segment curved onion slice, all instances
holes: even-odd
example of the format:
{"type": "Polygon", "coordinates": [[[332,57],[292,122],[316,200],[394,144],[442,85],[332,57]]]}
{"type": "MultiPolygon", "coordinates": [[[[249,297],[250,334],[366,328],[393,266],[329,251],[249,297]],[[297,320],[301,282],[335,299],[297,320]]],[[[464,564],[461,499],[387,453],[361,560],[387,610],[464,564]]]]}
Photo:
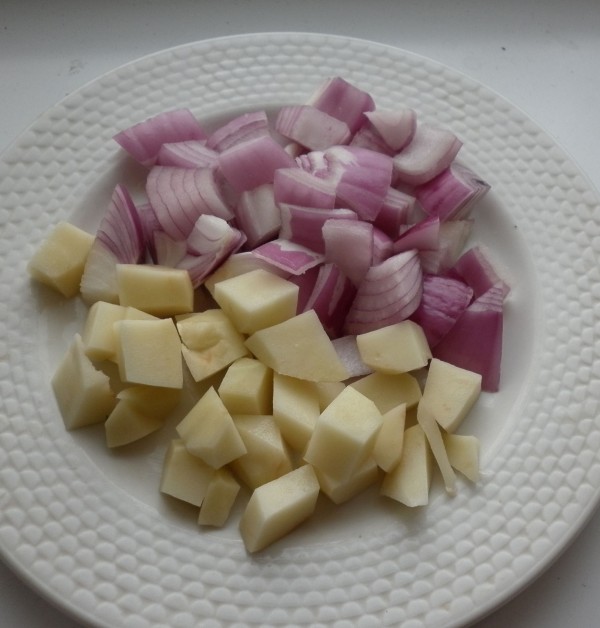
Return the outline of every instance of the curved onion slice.
{"type": "Polygon", "coordinates": [[[320,150],[325,149],[332,145],[346,144],[351,139],[351,133],[346,123],[310,105],[292,105],[281,107],[275,122],[275,130],[286,138],[294,141],[310,150],[320,150]]]}
{"type": "Polygon", "coordinates": [[[439,243],[437,248],[433,250],[424,250],[420,252],[421,263],[424,272],[431,274],[441,274],[449,270],[456,262],[462,251],[471,232],[473,222],[470,218],[466,220],[449,221],[439,224],[439,243]]]}
{"type": "Polygon", "coordinates": [[[422,291],[422,272],[417,250],[410,250],[390,257],[380,264],[371,267],[360,285],[345,322],[344,331],[348,334],[360,334],[407,319],[416,309],[421,299],[422,291]]]}
{"type": "Polygon", "coordinates": [[[284,239],[280,238],[263,244],[253,250],[252,254],[274,266],[293,275],[300,275],[309,269],[324,262],[324,255],[316,252],[306,247],[284,239]]]}
{"type": "Polygon", "coordinates": [[[476,299],[494,286],[501,286],[503,291],[503,296],[509,295],[510,287],[498,274],[489,259],[488,255],[481,246],[474,246],[460,256],[456,263],[450,270],[448,274],[460,278],[473,289],[473,298],[476,299]]]}
{"type": "Polygon", "coordinates": [[[358,130],[353,136],[348,145],[351,146],[360,147],[375,151],[387,155],[391,157],[395,155],[396,151],[386,144],[386,143],[379,133],[370,125],[365,125],[358,130]]]}
{"type": "Polygon", "coordinates": [[[383,231],[393,239],[395,239],[400,235],[402,227],[408,223],[414,209],[416,201],[415,197],[408,194],[395,188],[390,187],[386,193],[381,206],[373,223],[377,227],[383,231]]]}
{"type": "Polygon", "coordinates": [[[222,152],[238,143],[258,137],[268,135],[268,119],[265,111],[260,111],[245,113],[234,118],[218,128],[209,136],[206,142],[207,147],[212,149],[218,152],[222,152]]]}
{"type": "Polygon", "coordinates": [[[365,115],[376,130],[390,148],[399,151],[407,145],[412,139],[415,133],[417,116],[415,111],[409,108],[395,110],[389,111],[378,109],[365,113],[365,115]]]}
{"type": "Polygon", "coordinates": [[[218,153],[212,149],[207,147],[205,142],[200,140],[192,140],[188,141],[175,142],[163,144],[158,153],[156,161],[157,165],[195,168],[216,167],[218,163],[218,153]]]}
{"type": "Polygon", "coordinates": [[[237,225],[246,235],[246,246],[251,249],[277,236],[281,227],[281,215],[280,210],[275,201],[273,184],[266,183],[251,190],[247,190],[240,195],[234,211],[237,225]]]}
{"type": "Polygon", "coordinates": [[[407,228],[393,244],[393,252],[396,253],[412,249],[427,250],[435,250],[439,247],[440,239],[440,219],[436,217],[427,217],[421,221],[407,228]]]}
{"type": "Polygon", "coordinates": [[[275,171],[273,186],[275,203],[287,203],[300,206],[330,209],[334,208],[336,199],[335,184],[331,181],[320,178],[298,167],[292,168],[282,168],[275,171]]]}
{"type": "Polygon", "coordinates": [[[324,243],[325,259],[339,267],[346,276],[357,286],[361,283],[367,272],[373,263],[373,226],[369,223],[362,221],[343,219],[327,220],[322,227],[322,235],[324,243]]]}

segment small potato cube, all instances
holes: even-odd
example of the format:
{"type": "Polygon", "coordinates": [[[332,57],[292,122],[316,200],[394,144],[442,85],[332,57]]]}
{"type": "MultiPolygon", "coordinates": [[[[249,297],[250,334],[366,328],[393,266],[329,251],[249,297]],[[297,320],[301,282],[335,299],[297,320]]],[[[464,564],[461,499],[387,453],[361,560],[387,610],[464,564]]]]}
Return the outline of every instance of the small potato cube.
{"type": "Polygon", "coordinates": [[[419,424],[406,429],[404,436],[403,452],[399,464],[389,473],[384,476],[380,493],[409,507],[415,507],[427,505],[429,500],[429,494],[432,478],[432,460],[431,451],[426,436],[419,424]]]}
{"type": "Polygon", "coordinates": [[[353,388],[372,400],[383,414],[402,403],[406,403],[407,410],[416,405],[422,396],[421,389],[417,380],[412,374],[387,374],[375,372],[349,384],[353,388]]]}
{"type": "Polygon", "coordinates": [[[244,357],[237,360],[230,365],[218,389],[218,393],[225,406],[231,414],[271,414],[273,403],[273,371],[256,359],[244,357]]]}
{"type": "Polygon", "coordinates": [[[275,325],[295,316],[299,289],[297,285],[270,272],[261,269],[257,269],[216,283],[214,287],[214,299],[231,319],[237,329],[242,333],[251,334],[261,329],[275,325]]]}
{"type": "Polygon", "coordinates": [[[206,525],[216,527],[222,527],[226,522],[241,487],[231,472],[226,467],[216,470],[210,482],[204,499],[200,508],[198,520],[198,525],[206,525]]]}
{"type": "Polygon", "coordinates": [[[200,507],[205,497],[215,470],[199,458],[189,453],[182,440],[174,439],[170,444],[164,460],[160,486],[161,492],[196,506],[200,507]]]}
{"type": "Polygon", "coordinates": [[[258,331],[246,340],[246,346],[258,359],[278,373],[311,381],[342,381],[348,377],[348,372],[340,360],[315,311],[310,309],[281,323],[258,331]]]}
{"type": "Polygon", "coordinates": [[[273,417],[280,430],[285,441],[297,452],[304,453],[313,431],[320,413],[319,398],[315,383],[282,375],[275,373],[273,381],[273,417]]]}
{"type": "Polygon", "coordinates": [[[402,453],[406,416],[406,404],[403,403],[383,414],[383,422],[382,427],[376,439],[373,451],[373,457],[378,466],[385,472],[390,472],[396,467],[400,460],[402,453]]]}
{"type": "Polygon", "coordinates": [[[424,387],[422,403],[428,407],[429,411],[438,423],[448,432],[454,432],[458,427],[474,404],[480,394],[482,378],[480,374],[469,371],[435,358],[430,363],[426,382],[424,387]]]}
{"type": "Polygon", "coordinates": [[[319,483],[314,471],[310,465],[305,465],[255,489],[240,520],[240,531],[247,551],[251,553],[259,551],[283,537],[312,515],[315,509],[319,491],[319,483]]]}
{"type": "Polygon", "coordinates": [[[160,419],[164,419],[177,405],[181,399],[182,393],[181,389],[154,387],[154,386],[135,385],[123,389],[117,395],[118,401],[126,401],[133,407],[139,410],[149,417],[160,419]]]}
{"type": "Polygon", "coordinates": [[[443,433],[443,439],[451,466],[461,473],[468,479],[474,483],[478,482],[479,478],[479,440],[474,436],[443,433]]]}
{"type": "Polygon", "coordinates": [[[85,353],[83,342],[80,335],[76,334],[53,376],[51,383],[65,426],[69,430],[74,429],[104,421],[116,405],[116,399],[110,387],[108,376],[102,372],[97,370],[85,353]]]}
{"type": "Polygon", "coordinates": [[[181,342],[173,321],[169,319],[158,319],[156,320],[122,320],[115,323],[119,372],[122,381],[129,383],[170,388],[183,388],[183,372],[181,352],[181,342]]]}
{"type": "Polygon", "coordinates": [[[185,270],[154,265],[136,264],[117,264],[116,270],[119,304],[127,306],[132,306],[155,316],[166,317],[194,311],[194,291],[189,273],[185,270]]]}
{"type": "Polygon", "coordinates": [[[341,392],[342,392],[346,384],[343,382],[315,382],[314,384],[319,400],[319,405],[321,413],[341,392]]]}
{"type": "Polygon", "coordinates": [[[212,386],[200,399],[177,426],[176,430],[189,452],[198,457],[214,468],[219,468],[246,453],[246,448],[230,415],[214,388],[212,386]]]}
{"type": "Polygon", "coordinates": [[[94,241],[94,236],[67,222],[60,222],[45,239],[28,263],[27,270],[32,278],[56,290],[68,298],[78,294],[82,275],[87,257],[94,241]]]}
{"type": "Polygon", "coordinates": [[[373,402],[351,387],[346,387],[340,394],[321,414],[318,419],[304,456],[305,460],[333,479],[342,482],[349,479],[357,470],[362,462],[371,454],[376,438],[383,421],[381,414],[373,402]]]}
{"type": "Polygon", "coordinates": [[[333,503],[338,504],[344,503],[357,495],[379,480],[379,470],[377,465],[373,458],[367,458],[359,467],[348,479],[341,481],[334,479],[322,472],[318,469],[314,467],[322,492],[330,498],[333,503]]]}
{"type": "Polygon", "coordinates": [[[356,336],[356,340],[359,352],[363,362],[374,370],[383,373],[404,373],[424,367],[432,357],[426,337],[421,326],[410,319],[356,336]]]}
{"type": "Polygon", "coordinates": [[[116,406],[104,423],[107,447],[112,448],[123,446],[138,440],[161,428],[164,423],[164,418],[146,414],[128,400],[119,400],[116,406]]]}

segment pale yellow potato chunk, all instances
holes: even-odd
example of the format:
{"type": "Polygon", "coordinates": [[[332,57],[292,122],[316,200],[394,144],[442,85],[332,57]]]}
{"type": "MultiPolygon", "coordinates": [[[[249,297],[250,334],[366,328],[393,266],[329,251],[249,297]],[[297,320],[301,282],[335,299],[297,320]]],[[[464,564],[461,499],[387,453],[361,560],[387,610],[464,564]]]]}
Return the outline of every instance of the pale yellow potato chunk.
{"type": "Polygon", "coordinates": [[[304,455],[305,460],[333,479],[341,481],[348,480],[371,453],[378,433],[381,428],[383,420],[381,414],[373,402],[351,387],[346,387],[330,405],[320,414],[304,455]]]}
{"type": "Polygon", "coordinates": [[[311,309],[281,323],[258,331],[246,339],[246,347],[260,360],[275,371],[281,374],[311,381],[342,381],[348,377],[348,372],[340,360],[316,313],[311,309]]]}
{"type": "Polygon", "coordinates": [[[248,487],[253,489],[290,471],[293,467],[291,458],[280,431],[271,415],[235,415],[233,419],[246,448],[247,452],[230,463],[230,467],[234,472],[248,487]]]}
{"type": "Polygon", "coordinates": [[[404,373],[424,367],[432,357],[431,351],[421,326],[410,320],[407,320],[356,336],[357,347],[363,362],[374,370],[383,373],[404,373]]]}
{"type": "Polygon", "coordinates": [[[315,382],[314,384],[319,400],[320,411],[322,411],[342,392],[346,385],[345,383],[340,381],[341,382],[315,382]]]}
{"type": "Polygon", "coordinates": [[[67,222],[59,222],[45,239],[36,251],[26,267],[32,278],[54,289],[67,298],[72,297],[79,293],[80,284],[87,257],[94,241],[94,236],[67,222]]]}
{"type": "Polygon", "coordinates": [[[424,387],[422,404],[427,406],[428,410],[437,422],[448,432],[454,432],[458,427],[471,409],[481,393],[481,375],[461,368],[435,358],[430,363],[426,382],[424,387]]]}
{"type": "Polygon", "coordinates": [[[408,410],[419,402],[422,395],[421,389],[417,380],[413,375],[408,373],[398,374],[387,374],[375,372],[351,383],[349,385],[373,401],[383,415],[387,412],[400,404],[405,403],[408,410]]]}
{"type": "Polygon", "coordinates": [[[241,487],[231,472],[226,468],[222,468],[215,471],[207,489],[205,497],[200,508],[198,520],[198,525],[203,525],[217,527],[221,527],[226,523],[241,487]]]}
{"type": "Polygon", "coordinates": [[[318,479],[322,492],[329,497],[333,503],[338,504],[346,502],[365,490],[377,482],[380,476],[380,472],[377,464],[373,458],[369,456],[349,478],[342,481],[332,478],[315,467],[314,469],[318,479]]]}
{"type": "Polygon", "coordinates": [[[258,360],[244,356],[232,363],[227,370],[218,390],[219,395],[225,406],[231,414],[271,414],[273,405],[273,371],[258,360]]]}
{"type": "Polygon", "coordinates": [[[263,485],[254,491],[240,520],[240,531],[247,551],[251,553],[260,551],[286,535],[311,516],[315,509],[320,487],[314,471],[310,465],[305,465],[263,485]]]}
{"type": "Polygon", "coordinates": [[[116,273],[119,303],[126,306],[132,306],[155,316],[166,317],[194,311],[194,291],[189,273],[185,270],[154,265],[138,264],[117,264],[116,273]]]}
{"type": "Polygon", "coordinates": [[[215,470],[199,458],[189,453],[181,439],[173,439],[170,444],[165,456],[160,483],[160,491],[171,496],[196,506],[200,507],[205,497],[215,470]]]}
{"type": "Polygon", "coordinates": [[[477,483],[479,479],[479,441],[476,436],[444,433],[443,438],[449,460],[451,465],[473,483],[477,483]]]}
{"type": "Polygon", "coordinates": [[[183,382],[183,370],[181,352],[181,342],[173,321],[169,319],[158,319],[156,320],[121,320],[114,324],[117,341],[117,359],[120,376],[123,382],[170,388],[182,388],[183,382]]]}
{"type": "Polygon", "coordinates": [[[259,330],[275,325],[295,316],[296,312],[299,289],[297,285],[275,274],[261,269],[257,269],[225,280],[215,284],[213,294],[215,300],[232,321],[239,332],[251,334],[259,330]]]}
{"type": "Polygon", "coordinates": [[[52,388],[65,426],[68,430],[74,429],[104,421],[110,413],[116,404],[116,398],[110,386],[109,377],[102,372],[96,369],[85,353],[83,342],[79,334],[75,334],[70,346],[58,366],[51,381],[52,388]]]}
{"type": "Polygon", "coordinates": [[[105,431],[106,443],[109,448],[113,448],[123,446],[136,441],[148,435],[161,428],[164,424],[165,417],[161,418],[155,415],[145,413],[128,400],[119,400],[116,406],[104,423],[105,431]]]}
{"type": "Polygon", "coordinates": [[[315,383],[275,373],[273,380],[273,417],[280,430],[285,441],[297,452],[304,453],[313,431],[320,413],[319,395],[315,383]]]}
{"type": "Polygon", "coordinates": [[[389,473],[385,475],[380,490],[381,494],[410,507],[415,507],[427,505],[429,500],[429,494],[432,478],[432,455],[427,439],[420,425],[417,424],[405,430],[402,456],[398,465],[389,473]]]}
{"type": "Polygon", "coordinates": [[[176,427],[176,430],[189,452],[201,459],[212,467],[218,469],[246,453],[246,448],[229,412],[221,400],[215,389],[211,386],[176,427]]]}
{"type": "Polygon", "coordinates": [[[396,467],[400,460],[402,453],[404,434],[406,419],[406,404],[402,403],[383,414],[383,422],[374,445],[373,452],[373,458],[379,467],[386,472],[390,472],[396,467]]]}
{"type": "Polygon", "coordinates": [[[125,401],[133,407],[139,410],[149,417],[160,419],[166,418],[169,413],[173,411],[180,401],[182,394],[181,389],[156,387],[156,386],[134,385],[123,389],[117,395],[118,401],[125,401]]]}

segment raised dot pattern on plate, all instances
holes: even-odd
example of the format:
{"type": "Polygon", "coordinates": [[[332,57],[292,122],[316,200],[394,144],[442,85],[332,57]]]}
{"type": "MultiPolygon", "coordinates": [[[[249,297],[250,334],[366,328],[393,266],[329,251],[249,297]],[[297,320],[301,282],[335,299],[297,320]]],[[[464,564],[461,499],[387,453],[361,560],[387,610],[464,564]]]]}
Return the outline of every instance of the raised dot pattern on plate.
{"type": "Polygon", "coordinates": [[[0,160],[0,213],[2,362],[0,369],[0,546],[6,559],[36,587],[81,619],[103,626],[246,626],[251,625],[444,626],[470,622],[508,598],[544,567],[577,531],[597,503],[600,480],[598,410],[600,363],[596,340],[600,331],[598,198],[587,182],[554,142],[520,111],[484,87],[440,64],[387,46],[333,36],[285,33],[249,35],[197,43],[161,52],[115,70],[67,97],[33,124],[0,160]],[[40,310],[25,273],[26,260],[55,221],[76,215],[85,192],[121,162],[111,137],[119,129],[159,111],[188,105],[201,117],[302,100],[315,88],[315,77],[341,75],[372,92],[379,106],[390,108],[398,102],[415,108],[422,119],[446,125],[465,141],[466,156],[490,182],[527,243],[536,275],[537,338],[528,389],[495,450],[486,460],[485,477],[478,487],[461,490],[454,499],[436,499],[423,516],[411,516],[371,537],[367,526],[360,535],[333,541],[285,544],[250,559],[238,540],[201,534],[168,523],[159,513],[120,490],[94,467],[61,425],[48,384],[52,368],[39,345],[40,310]]]}

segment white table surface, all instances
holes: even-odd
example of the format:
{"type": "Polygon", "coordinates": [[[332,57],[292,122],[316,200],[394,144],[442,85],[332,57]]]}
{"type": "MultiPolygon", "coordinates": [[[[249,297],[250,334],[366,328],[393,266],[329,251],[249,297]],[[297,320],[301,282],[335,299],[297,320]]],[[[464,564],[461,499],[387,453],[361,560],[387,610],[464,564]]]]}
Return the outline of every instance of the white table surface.
{"type": "MultiPolygon", "coordinates": [[[[532,117],[570,154],[596,188],[600,189],[600,9],[599,0],[471,0],[403,2],[399,1],[239,0],[146,0],[130,1],[2,0],[0,4],[0,150],[4,150],[38,115],[80,86],[121,64],[171,46],[217,36],[260,31],[311,31],[353,36],[398,46],[443,62],[494,89],[532,117]]],[[[493,628],[508,625],[533,628],[582,628],[600,625],[600,513],[596,513],[572,544],[553,565],[518,596],[476,625],[481,628],[493,628]]],[[[33,592],[0,562],[0,627],[73,628],[81,625],[33,592]]]]}

